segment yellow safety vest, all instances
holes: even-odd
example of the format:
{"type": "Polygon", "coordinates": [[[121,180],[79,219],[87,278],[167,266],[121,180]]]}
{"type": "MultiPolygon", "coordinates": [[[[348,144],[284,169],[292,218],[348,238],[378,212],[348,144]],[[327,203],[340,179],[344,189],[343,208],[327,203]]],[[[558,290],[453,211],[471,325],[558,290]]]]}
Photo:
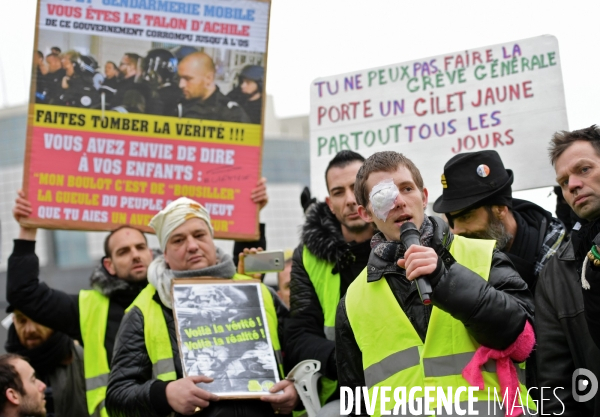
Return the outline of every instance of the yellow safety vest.
{"type": "Polygon", "coordinates": [[[96,290],[80,290],[79,299],[80,329],[84,346],[84,371],[86,383],[86,399],[90,416],[99,417],[108,417],[105,405],[105,400],[110,370],[105,347],[105,339],[110,299],[96,290]]]}
{"type": "MultiPolygon", "coordinates": [[[[349,287],[346,297],[346,309],[350,325],[362,354],[365,382],[372,397],[375,387],[392,387],[392,400],[385,405],[386,410],[393,410],[395,403],[393,392],[396,387],[406,387],[406,400],[412,387],[422,387],[421,391],[416,393],[415,398],[424,397],[425,387],[439,387],[445,390],[452,388],[452,404],[456,389],[470,387],[469,383],[461,375],[462,371],[473,356],[479,345],[468,332],[462,322],[434,306],[424,344],[398,303],[385,279],[368,283],[366,268],[349,287]]],[[[487,280],[489,274],[495,242],[489,240],[471,239],[455,236],[450,251],[457,261],[487,280]]],[[[495,361],[490,361],[481,369],[486,389],[473,392],[478,401],[473,404],[480,415],[487,415],[488,403],[494,401],[494,387],[501,402],[502,394],[495,368],[495,361]]],[[[524,383],[525,363],[518,363],[517,370],[520,381],[520,391],[525,407],[535,411],[535,405],[528,395],[524,383]]],[[[468,395],[466,389],[460,396],[460,407],[466,411],[468,395]]],[[[379,396],[373,415],[378,416],[382,414],[379,396]]],[[[434,412],[437,408],[436,391],[431,395],[435,400],[428,407],[434,412]]],[[[497,413],[499,408],[495,402],[497,413]]]]}
{"type": "MultiPolygon", "coordinates": [[[[333,341],[335,340],[335,319],[337,307],[340,299],[340,277],[339,273],[333,274],[332,271],[335,266],[333,262],[328,262],[318,258],[314,255],[304,245],[303,250],[303,262],[305,269],[314,288],[324,315],[324,333],[327,339],[333,341]]],[[[322,376],[319,381],[320,385],[319,394],[321,405],[325,404],[327,400],[337,390],[337,381],[322,376]]]]}
{"type": "MultiPolygon", "coordinates": [[[[176,370],[167,325],[160,305],[152,299],[157,290],[150,283],[138,296],[127,310],[128,311],[134,307],[138,307],[144,316],[144,335],[146,348],[153,367],[153,378],[165,381],[177,380],[176,370]]],[[[283,366],[278,333],[278,319],[271,294],[265,285],[261,283],[261,288],[269,332],[271,341],[279,367],[280,377],[283,378],[283,366]]],[[[247,280],[252,278],[245,275],[235,274],[232,280],[247,280]]]]}

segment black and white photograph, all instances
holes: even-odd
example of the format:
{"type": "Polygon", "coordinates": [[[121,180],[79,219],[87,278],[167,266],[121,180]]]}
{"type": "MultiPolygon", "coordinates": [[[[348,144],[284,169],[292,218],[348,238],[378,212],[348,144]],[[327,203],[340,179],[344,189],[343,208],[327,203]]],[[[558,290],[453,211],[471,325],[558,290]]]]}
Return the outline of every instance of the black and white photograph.
{"type": "Polygon", "coordinates": [[[256,283],[211,283],[174,284],[173,303],[183,368],[185,376],[204,375],[215,379],[211,384],[200,383],[200,387],[218,395],[227,397],[242,396],[259,396],[267,392],[279,379],[276,360],[270,340],[260,285],[256,283]]]}

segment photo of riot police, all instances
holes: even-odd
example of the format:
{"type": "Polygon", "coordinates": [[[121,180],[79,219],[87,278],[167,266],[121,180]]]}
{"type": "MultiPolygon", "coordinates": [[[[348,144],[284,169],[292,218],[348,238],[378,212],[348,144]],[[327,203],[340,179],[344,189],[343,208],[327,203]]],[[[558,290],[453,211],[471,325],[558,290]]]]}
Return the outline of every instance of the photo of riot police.
{"type": "Polygon", "coordinates": [[[41,29],[38,45],[39,49],[34,54],[36,88],[35,99],[37,103],[131,113],[149,114],[208,120],[261,124],[264,84],[263,54],[250,52],[177,45],[154,42],[128,41],[122,40],[115,49],[115,40],[97,36],[70,34],[62,34],[71,49],[57,45],[56,35],[50,36],[45,45],[45,31],[41,29]]]}
{"type": "Polygon", "coordinates": [[[260,306],[260,286],[243,284],[207,284],[174,285],[173,302],[181,349],[182,365],[186,376],[205,375],[215,379],[211,384],[201,384],[203,389],[222,395],[239,395],[267,391],[277,380],[277,363],[268,340],[264,319],[260,306]]]}

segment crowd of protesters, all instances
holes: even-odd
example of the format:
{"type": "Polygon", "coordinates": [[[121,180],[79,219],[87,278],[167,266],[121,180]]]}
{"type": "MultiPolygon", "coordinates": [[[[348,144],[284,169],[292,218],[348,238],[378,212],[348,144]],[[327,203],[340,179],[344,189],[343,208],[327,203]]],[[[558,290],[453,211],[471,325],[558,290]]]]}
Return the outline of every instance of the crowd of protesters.
{"type": "MultiPolygon", "coordinates": [[[[562,202],[571,207],[558,218],[535,204],[512,197],[513,172],[494,150],[457,154],[445,164],[442,175],[443,194],[432,205],[438,216],[427,216],[428,192],[418,167],[406,156],[393,151],[378,152],[366,158],[352,151],[340,151],[323,172],[328,194],[324,202],[315,201],[305,189],[301,199],[306,217],[296,251],[286,254],[286,268],[279,276],[280,292],[261,285],[271,344],[281,379],[257,400],[221,399],[207,388],[220,379],[213,371],[184,376],[172,304],[172,280],[203,276],[238,281],[249,279],[238,260],[215,246],[210,216],[201,203],[182,197],[155,215],[150,224],[157,234],[160,250],[150,251],[144,234],[132,226],[121,226],[106,237],[104,258],[91,275],[90,289],[70,296],[40,283],[39,264],[35,251],[36,230],[22,226],[7,268],[7,298],[14,316],[6,347],[8,354],[0,357],[0,415],[32,415],[165,416],[169,415],[250,416],[303,413],[303,395],[285,375],[304,359],[320,361],[317,417],[337,416],[345,406],[340,387],[360,388],[432,386],[457,389],[478,386],[476,409],[480,416],[499,400],[489,393],[491,389],[517,399],[518,410],[499,407],[496,415],[538,415],[591,416],[600,414],[600,397],[594,376],[600,373],[600,127],[593,127],[554,133],[549,148],[562,202]],[[404,234],[412,222],[420,243],[407,247],[404,234]],[[428,281],[430,302],[422,301],[423,280],[428,281]],[[581,374],[588,378],[582,387],[574,382],[581,374]]],[[[20,192],[13,212],[17,222],[32,213],[26,196],[20,192]]],[[[254,252],[266,247],[263,226],[261,242],[236,243],[234,254],[254,252]]],[[[260,209],[268,201],[264,178],[251,195],[260,209]]],[[[390,408],[376,401],[369,415],[385,415],[390,408]]],[[[206,65],[204,57],[197,55],[189,65],[206,65]]],[[[368,409],[356,407],[352,412],[365,415],[368,409]]]]}
{"type": "Polygon", "coordinates": [[[131,52],[124,54],[119,63],[108,61],[104,64],[104,74],[93,55],[85,55],[73,50],[63,52],[56,46],[45,58],[41,51],[35,52],[36,86],[35,98],[37,103],[75,107],[118,111],[122,113],[139,113],[257,124],[261,123],[263,102],[264,68],[258,65],[248,65],[242,68],[236,76],[237,85],[225,95],[216,83],[217,68],[212,57],[192,47],[176,47],[174,51],[161,48],[152,49],[144,56],[131,52]]]}

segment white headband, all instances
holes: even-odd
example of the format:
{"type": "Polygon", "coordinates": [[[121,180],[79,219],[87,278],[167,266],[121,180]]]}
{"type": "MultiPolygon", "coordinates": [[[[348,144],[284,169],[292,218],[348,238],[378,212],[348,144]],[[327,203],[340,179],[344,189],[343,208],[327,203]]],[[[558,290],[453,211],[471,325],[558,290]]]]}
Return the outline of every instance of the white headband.
{"type": "Polygon", "coordinates": [[[155,231],[161,248],[164,252],[169,237],[173,231],[186,221],[192,218],[199,218],[205,221],[209,228],[212,236],[214,232],[210,219],[210,216],[207,210],[199,203],[186,197],[181,197],[167,205],[167,206],[153,217],[149,224],[155,231]]]}

